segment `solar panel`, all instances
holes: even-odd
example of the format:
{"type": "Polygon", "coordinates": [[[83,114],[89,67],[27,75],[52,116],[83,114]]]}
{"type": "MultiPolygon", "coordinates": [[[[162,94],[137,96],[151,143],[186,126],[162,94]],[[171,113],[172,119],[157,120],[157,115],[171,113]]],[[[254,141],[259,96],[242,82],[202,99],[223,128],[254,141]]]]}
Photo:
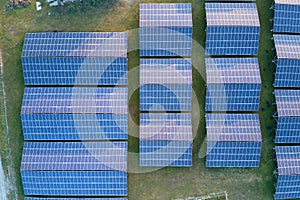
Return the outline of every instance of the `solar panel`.
{"type": "Polygon", "coordinates": [[[127,32],[119,32],[121,33],[113,32],[102,33],[96,32],[47,32],[45,33],[26,33],[25,38],[22,55],[22,58],[27,57],[122,57],[127,58],[127,32]]]}
{"type": "Polygon", "coordinates": [[[206,111],[257,111],[259,108],[260,92],[261,84],[207,84],[206,99],[206,111]]]}
{"type": "Polygon", "coordinates": [[[141,85],[146,84],[192,84],[192,62],[190,58],[185,58],[187,59],[140,59],[140,83],[141,85]]]}
{"type": "Polygon", "coordinates": [[[49,88],[43,87],[39,88],[35,87],[33,88],[25,88],[23,100],[21,114],[34,114],[65,113],[111,113],[127,114],[127,88],[101,88],[71,87],[66,87],[49,88]]]}
{"type": "Polygon", "coordinates": [[[192,144],[193,140],[191,118],[191,114],[183,113],[140,113],[140,166],[192,166],[192,144]]]}
{"type": "Polygon", "coordinates": [[[127,198],[41,198],[29,197],[25,197],[24,200],[127,200],[127,198]]]}
{"type": "Polygon", "coordinates": [[[273,35],[276,51],[278,59],[292,59],[299,60],[300,56],[300,36],[298,35],[287,35],[275,34],[273,35]]]}
{"type": "Polygon", "coordinates": [[[288,59],[278,59],[277,62],[276,72],[275,77],[275,81],[274,86],[277,87],[300,87],[300,60],[288,59]]]}
{"type": "Polygon", "coordinates": [[[273,32],[277,32],[281,33],[285,32],[286,33],[300,33],[300,5],[299,1],[295,0],[275,0],[275,10],[274,23],[273,32]]]}
{"type": "Polygon", "coordinates": [[[25,85],[127,85],[127,58],[123,58],[79,57],[26,57],[22,58],[22,62],[24,77],[25,85]]]}
{"type": "Polygon", "coordinates": [[[140,4],[140,56],[154,56],[158,57],[163,56],[191,56],[192,40],[192,11],[190,3],[186,4],[178,4],[140,4]]]}
{"type": "Polygon", "coordinates": [[[128,138],[127,115],[125,114],[22,114],[21,117],[24,140],[125,140],[128,138]]]}
{"type": "Polygon", "coordinates": [[[21,171],[22,181],[25,195],[53,196],[127,196],[127,176],[126,172],[114,171],[21,171]]]}
{"type": "Polygon", "coordinates": [[[193,26],[192,21],[192,7],[190,3],[162,3],[158,4],[140,4],[140,27],[191,27],[193,26]]]}
{"type": "Polygon", "coordinates": [[[207,82],[208,84],[217,83],[261,83],[260,73],[259,66],[257,58],[205,58],[206,72],[207,82]]]}
{"type": "Polygon", "coordinates": [[[258,114],[206,114],[207,141],[254,141],[261,142],[262,140],[259,118],[258,114]]]}
{"type": "Polygon", "coordinates": [[[298,90],[275,90],[275,96],[277,108],[278,116],[281,117],[295,117],[300,116],[300,103],[299,105],[300,99],[300,91],[298,90]]]}
{"type": "Polygon", "coordinates": [[[205,3],[207,24],[206,34],[206,55],[258,55],[258,48],[260,33],[260,24],[256,4],[254,3],[205,3]]]}
{"type": "Polygon", "coordinates": [[[192,84],[146,84],[140,86],[140,110],[145,111],[190,111],[191,109],[192,84]]]}
{"type": "Polygon", "coordinates": [[[261,147],[262,142],[207,142],[207,148],[206,167],[259,167],[261,147]]]}
{"type": "Polygon", "coordinates": [[[127,142],[25,142],[23,150],[21,167],[21,171],[43,171],[47,170],[54,171],[86,171],[109,170],[127,171],[127,142]]]}
{"type": "Polygon", "coordinates": [[[300,143],[300,137],[299,133],[300,129],[300,117],[279,117],[278,120],[277,128],[276,132],[275,143],[300,143]]]}
{"type": "Polygon", "coordinates": [[[292,176],[279,176],[276,188],[276,192],[274,196],[274,199],[296,199],[300,198],[300,175],[294,175],[292,176]]]}
{"type": "Polygon", "coordinates": [[[193,139],[192,133],[191,114],[183,113],[172,113],[174,114],[168,113],[169,114],[163,113],[140,113],[140,140],[165,140],[192,141],[193,139]]]}
{"type": "Polygon", "coordinates": [[[161,167],[170,166],[182,167],[187,166],[192,166],[192,141],[177,141],[155,140],[153,141],[149,140],[140,140],[140,166],[163,166],[161,167]]]}
{"type": "Polygon", "coordinates": [[[277,146],[275,147],[277,163],[278,167],[278,174],[287,176],[290,175],[299,175],[300,173],[300,146],[277,146]]]}

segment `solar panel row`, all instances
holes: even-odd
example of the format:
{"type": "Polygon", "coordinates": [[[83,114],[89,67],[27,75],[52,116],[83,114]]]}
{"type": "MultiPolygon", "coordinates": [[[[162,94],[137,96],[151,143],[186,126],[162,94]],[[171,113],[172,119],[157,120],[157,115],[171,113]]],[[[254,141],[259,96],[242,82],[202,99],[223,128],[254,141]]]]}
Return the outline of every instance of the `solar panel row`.
{"type": "MultiPolygon", "coordinates": [[[[44,140],[44,142],[25,142],[22,155],[21,172],[23,186],[25,195],[50,196],[127,196],[127,142],[102,142],[98,140],[124,140],[128,139],[127,122],[127,88],[110,87],[95,87],[98,85],[127,85],[127,33],[67,33],[34,33],[26,34],[23,48],[22,59],[25,83],[27,85],[89,85],[94,87],[33,87],[25,88],[21,114],[23,131],[25,140],[44,140]],[[66,142],[53,142],[53,140],[60,141],[66,140],[66,142]],[[81,142],[72,142],[80,139],[81,142]]],[[[44,200],[52,198],[27,198],[27,200],[44,200]]],[[[115,200],[125,200],[125,198],[119,198],[115,200]]],[[[116,198],[105,198],[111,200],[116,198]]],[[[62,198],[55,199],[67,200],[62,198]]]]}
{"type": "MultiPolygon", "coordinates": [[[[159,111],[160,113],[140,113],[140,166],[192,166],[192,135],[191,114],[175,113],[171,114],[170,112],[179,111],[191,111],[192,81],[192,63],[190,58],[146,58],[140,60],[140,111],[159,111]],[[166,111],[170,113],[162,113],[166,111]]],[[[155,57],[159,57],[163,56],[170,57],[182,57],[191,56],[192,46],[192,13],[191,4],[169,3],[171,4],[140,4],[140,56],[155,57]]]]}
{"type": "Polygon", "coordinates": [[[45,198],[29,197],[25,197],[24,200],[128,200],[125,198],[45,198]]]}

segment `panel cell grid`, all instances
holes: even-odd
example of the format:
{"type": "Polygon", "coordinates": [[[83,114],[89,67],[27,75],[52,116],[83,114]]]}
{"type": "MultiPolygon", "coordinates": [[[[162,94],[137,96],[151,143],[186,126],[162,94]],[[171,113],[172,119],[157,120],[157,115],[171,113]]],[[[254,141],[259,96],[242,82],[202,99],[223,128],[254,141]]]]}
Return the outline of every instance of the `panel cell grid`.
{"type": "Polygon", "coordinates": [[[34,88],[25,88],[23,100],[21,114],[32,114],[65,113],[112,113],[127,114],[127,88],[87,88],[83,87],[53,88],[34,88]]]}
{"type": "Polygon", "coordinates": [[[292,175],[299,175],[300,173],[300,146],[277,146],[275,147],[277,163],[278,167],[278,173],[281,177],[281,175],[287,176],[292,175]]]}
{"type": "Polygon", "coordinates": [[[118,33],[114,32],[101,33],[97,32],[48,32],[46,33],[26,33],[25,38],[22,55],[22,58],[27,57],[122,57],[127,58],[127,33],[123,32],[118,33]]]}
{"type": "Polygon", "coordinates": [[[22,58],[22,62],[24,77],[25,85],[127,85],[127,58],[103,58],[99,57],[95,58],[85,57],[26,57],[22,58]]]}
{"type": "Polygon", "coordinates": [[[261,84],[208,84],[206,94],[206,111],[257,111],[259,108],[260,92],[261,84]]]}
{"type": "Polygon", "coordinates": [[[273,32],[282,33],[300,33],[300,4],[298,0],[275,0],[275,10],[274,23],[273,32]]]}
{"type": "Polygon", "coordinates": [[[111,171],[21,171],[22,181],[25,195],[53,196],[127,196],[127,172],[111,171]]]}
{"type": "Polygon", "coordinates": [[[165,85],[159,84],[146,84],[140,86],[140,110],[145,111],[191,111],[192,84],[163,84],[165,85]]]}
{"type": "Polygon", "coordinates": [[[261,83],[260,73],[259,66],[257,58],[205,58],[206,72],[207,84],[218,83],[261,83]]]}
{"type": "Polygon", "coordinates": [[[140,27],[192,27],[192,8],[190,3],[162,3],[158,4],[140,4],[140,27]]]}
{"type": "Polygon", "coordinates": [[[23,150],[21,167],[21,171],[43,171],[47,170],[52,171],[94,171],[105,170],[112,171],[110,170],[125,171],[126,173],[127,167],[127,142],[25,142],[23,150]]]}
{"type": "Polygon", "coordinates": [[[140,140],[162,140],[192,141],[193,139],[192,133],[191,114],[187,114],[183,113],[177,114],[154,113],[153,113],[140,113],[140,140]]]}
{"type": "Polygon", "coordinates": [[[22,114],[21,117],[24,140],[125,140],[128,138],[127,115],[125,114],[22,114]]]}
{"type": "Polygon", "coordinates": [[[289,87],[291,88],[294,87],[300,87],[300,60],[290,59],[278,59],[277,62],[274,87],[289,87]]]}
{"type": "Polygon", "coordinates": [[[163,166],[161,167],[170,166],[174,166],[178,167],[191,166],[192,164],[192,141],[176,141],[156,140],[152,141],[146,140],[140,140],[140,166],[163,166]]]}
{"type": "Polygon", "coordinates": [[[300,175],[294,175],[290,176],[278,176],[277,184],[276,189],[276,194],[275,192],[274,198],[275,200],[284,199],[296,199],[300,198],[300,175]]]}
{"type": "Polygon", "coordinates": [[[259,27],[260,25],[257,9],[256,4],[254,3],[206,3],[205,6],[206,12],[207,26],[254,26],[259,27]]]}
{"type": "Polygon", "coordinates": [[[187,58],[188,59],[140,59],[140,83],[141,85],[146,84],[192,84],[192,64],[191,59],[187,58]]]}
{"type": "Polygon", "coordinates": [[[43,198],[29,197],[25,197],[24,200],[127,200],[127,198],[43,198]]]}
{"type": "Polygon", "coordinates": [[[275,96],[277,108],[278,116],[281,117],[295,117],[300,116],[300,91],[298,90],[275,90],[275,96]]]}
{"type": "Polygon", "coordinates": [[[299,135],[300,129],[300,117],[279,117],[276,131],[275,143],[291,143],[295,144],[296,143],[300,143],[300,133],[299,135]]]}
{"type": "Polygon", "coordinates": [[[300,58],[300,35],[289,35],[275,34],[273,35],[276,51],[278,59],[290,59],[299,60],[300,58]]]}
{"type": "Polygon", "coordinates": [[[259,167],[260,160],[261,146],[262,142],[207,142],[207,148],[206,167],[259,167]]]}
{"type": "Polygon", "coordinates": [[[261,142],[262,140],[259,118],[258,114],[206,114],[207,141],[249,141],[249,142],[253,141],[261,142]]]}

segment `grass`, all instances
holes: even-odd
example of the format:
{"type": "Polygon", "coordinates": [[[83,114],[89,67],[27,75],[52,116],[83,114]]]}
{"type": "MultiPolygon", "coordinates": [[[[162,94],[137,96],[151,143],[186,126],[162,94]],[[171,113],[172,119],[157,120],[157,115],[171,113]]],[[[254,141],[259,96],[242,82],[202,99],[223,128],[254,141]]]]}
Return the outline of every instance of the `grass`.
{"type": "MultiPolygon", "coordinates": [[[[274,130],[277,126],[272,117],[275,112],[273,89],[272,85],[274,77],[275,67],[271,62],[275,55],[272,49],[274,45],[271,39],[272,35],[271,31],[272,25],[271,20],[273,13],[269,8],[273,0],[257,1],[261,24],[261,38],[259,52],[259,61],[261,69],[262,85],[260,112],[261,127],[263,138],[263,144],[260,169],[205,169],[205,159],[198,156],[205,137],[204,105],[205,101],[204,52],[194,45],[193,68],[193,87],[195,94],[193,101],[193,128],[195,136],[193,152],[193,168],[166,168],[150,173],[130,173],[128,178],[129,190],[129,200],[169,199],[203,195],[215,192],[227,191],[229,198],[233,200],[248,199],[266,200],[273,199],[274,189],[274,181],[273,171],[275,167],[273,146],[274,130]]],[[[27,8],[1,12],[2,25],[1,40],[1,46],[4,64],[4,81],[6,86],[8,123],[9,127],[9,144],[16,173],[16,184],[18,192],[18,199],[24,199],[19,171],[23,141],[20,118],[21,103],[24,87],[21,62],[21,51],[25,32],[58,31],[124,31],[138,28],[138,15],[139,3],[160,2],[185,2],[187,1],[161,0],[151,0],[131,1],[127,3],[123,0],[115,0],[111,6],[104,3],[102,7],[94,8],[84,12],[78,11],[72,14],[65,13],[62,15],[58,12],[45,6],[43,11],[36,13],[34,3],[27,8]],[[51,15],[47,16],[50,11],[51,15]]],[[[138,136],[139,104],[138,77],[139,53],[137,49],[138,39],[134,33],[130,31],[129,38],[129,47],[132,51],[128,54],[129,64],[129,91],[131,95],[129,101],[130,112],[129,131],[130,135],[129,142],[130,152],[138,152],[138,139],[133,136],[138,136]]],[[[205,41],[204,0],[192,0],[194,30],[193,37],[196,43],[204,47],[205,41]]],[[[129,166],[136,167],[135,159],[129,161],[129,166]]],[[[1,0],[0,5],[4,9],[5,3],[1,0]]],[[[2,159],[5,152],[1,151],[2,159]]],[[[4,142],[0,142],[2,148],[4,142]]]]}

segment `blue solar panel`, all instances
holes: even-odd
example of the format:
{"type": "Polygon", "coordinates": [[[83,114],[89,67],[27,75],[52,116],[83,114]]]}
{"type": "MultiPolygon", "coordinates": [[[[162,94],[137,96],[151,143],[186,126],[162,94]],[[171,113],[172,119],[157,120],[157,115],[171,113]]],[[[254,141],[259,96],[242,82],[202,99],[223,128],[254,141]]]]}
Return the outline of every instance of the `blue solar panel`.
{"type": "Polygon", "coordinates": [[[275,77],[275,81],[274,86],[277,87],[300,87],[300,60],[286,59],[278,59],[277,64],[275,77]]]}
{"type": "Polygon", "coordinates": [[[273,32],[277,32],[282,33],[284,32],[289,33],[300,33],[300,4],[296,5],[296,1],[295,1],[293,6],[291,3],[278,2],[280,3],[275,2],[275,10],[274,23],[273,32]]]}
{"type": "Polygon", "coordinates": [[[170,84],[166,85],[156,84],[146,84],[141,86],[140,87],[140,110],[145,111],[149,110],[156,111],[190,111],[191,109],[192,84],[170,84]]]}
{"type": "Polygon", "coordinates": [[[261,142],[262,140],[259,118],[258,114],[206,114],[207,141],[256,141],[261,142]]]}
{"type": "Polygon", "coordinates": [[[206,74],[207,84],[214,83],[261,83],[260,73],[258,59],[256,58],[206,58],[205,60],[206,70],[206,74]]]}
{"type": "Polygon", "coordinates": [[[258,49],[260,33],[260,27],[234,26],[208,26],[206,32],[206,54],[209,55],[258,55],[258,49]]]}
{"type": "Polygon", "coordinates": [[[276,132],[275,143],[300,143],[300,134],[299,136],[300,128],[300,117],[279,117],[278,120],[277,128],[276,132]]]}
{"type": "Polygon", "coordinates": [[[22,59],[23,70],[25,85],[127,85],[127,58],[101,58],[69,57],[62,58],[58,57],[26,57],[22,59]]]}
{"type": "Polygon", "coordinates": [[[273,35],[276,51],[278,59],[293,59],[298,60],[300,56],[300,36],[298,35],[294,35],[288,34],[290,35],[277,34],[275,34],[273,35]]]}
{"type": "Polygon", "coordinates": [[[127,172],[111,171],[21,171],[22,181],[25,195],[55,196],[127,196],[127,172]]]}
{"type": "Polygon", "coordinates": [[[208,84],[206,94],[206,111],[257,111],[259,108],[260,92],[261,84],[208,84]]]}
{"type": "Polygon", "coordinates": [[[296,199],[300,198],[300,175],[294,175],[292,176],[279,176],[277,181],[276,192],[274,196],[275,199],[296,199]]]}
{"type": "Polygon", "coordinates": [[[207,142],[207,150],[206,167],[259,167],[260,159],[261,146],[262,142],[207,142]]]}
{"type": "Polygon", "coordinates": [[[140,56],[154,56],[158,57],[163,56],[191,56],[192,50],[192,27],[171,27],[167,28],[159,27],[154,28],[152,27],[144,27],[140,29],[140,56]]]}
{"type": "Polygon", "coordinates": [[[300,116],[300,103],[299,105],[300,99],[300,90],[274,90],[277,108],[278,116],[281,117],[296,117],[300,116]]]}
{"type": "Polygon", "coordinates": [[[160,58],[162,59],[140,59],[140,85],[147,84],[192,84],[192,62],[190,58],[182,59],[164,59],[160,58]]]}
{"type": "Polygon", "coordinates": [[[127,200],[127,198],[41,198],[29,197],[25,197],[24,200],[127,200]]]}
{"type": "Polygon", "coordinates": [[[299,175],[300,173],[300,146],[276,146],[275,148],[277,161],[278,169],[278,174],[281,175],[299,175]]]}
{"type": "Polygon", "coordinates": [[[144,141],[140,141],[140,166],[178,166],[176,167],[185,166],[192,166],[192,141],[166,141],[162,140],[158,141],[159,140],[150,141],[146,140],[144,141]]]}
{"type": "Polygon", "coordinates": [[[84,171],[109,170],[127,171],[127,142],[25,142],[23,150],[21,167],[21,171],[42,171],[46,170],[55,171],[84,171]]]}
{"type": "Polygon", "coordinates": [[[48,32],[46,33],[26,33],[25,38],[22,55],[22,57],[127,57],[127,32],[120,33],[106,32],[108,33],[90,32],[48,32]]]}
{"type": "Polygon", "coordinates": [[[257,9],[255,3],[205,3],[207,24],[206,34],[206,55],[258,55],[258,49],[260,33],[260,26],[257,9]]]}
{"type": "Polygon", "coordinates": [[[127,114],[127,88],[88,88],[84,87],[52,88],[39,88],[36,87],[32,88],[25,88],[23,100],[21,114],[32,114],[65,113],[114,113],[127,114]]]}
{"type": "Polygon", "coordinates": [[[22,121],[22,125],[24,140],[117,140],[126,140],[128,137],[127,119],[127,115],[123,114],[22,114],[21,117],[22,121]]]}

